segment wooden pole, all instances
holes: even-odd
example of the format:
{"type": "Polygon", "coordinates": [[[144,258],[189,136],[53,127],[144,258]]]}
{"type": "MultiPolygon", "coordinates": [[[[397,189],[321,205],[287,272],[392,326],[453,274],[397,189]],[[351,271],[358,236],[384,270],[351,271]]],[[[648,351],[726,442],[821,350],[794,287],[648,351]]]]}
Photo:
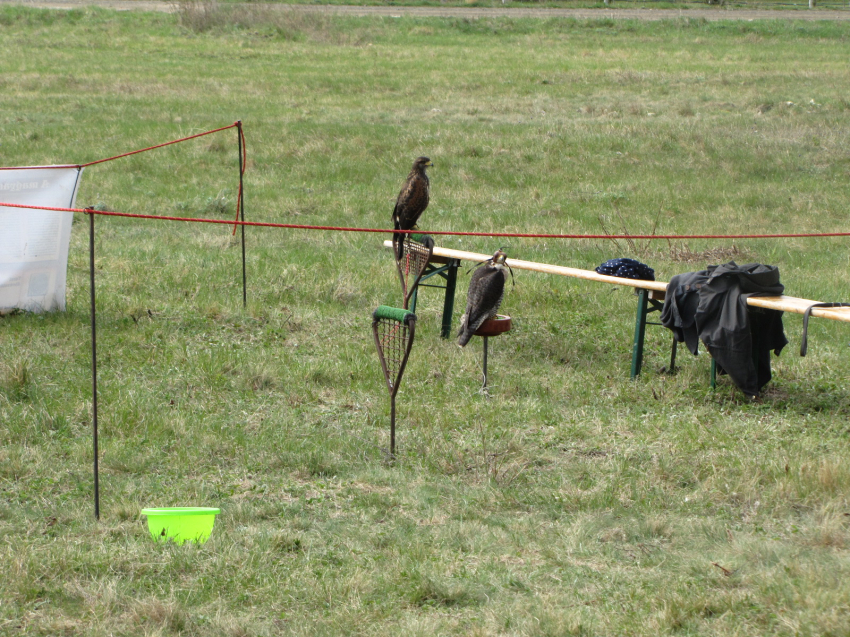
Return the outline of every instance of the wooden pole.
{"type": "MultiPolygon", "coordinates": [[[[637,288],[665,291],[667,284],[663,282],[631,279],[602,275],[594,271],[540,263],[508,258],[505,264],[515,269],[534,271],[588,280],[637,288]]],[[[486,261],[492,258],[492,254],[483,254],[438,247],[434,247],[433,255],[447,258],[477,262],[486,261]]],[[[384,247],[392,247],[391,241],[384,241],[384,247]]]]}

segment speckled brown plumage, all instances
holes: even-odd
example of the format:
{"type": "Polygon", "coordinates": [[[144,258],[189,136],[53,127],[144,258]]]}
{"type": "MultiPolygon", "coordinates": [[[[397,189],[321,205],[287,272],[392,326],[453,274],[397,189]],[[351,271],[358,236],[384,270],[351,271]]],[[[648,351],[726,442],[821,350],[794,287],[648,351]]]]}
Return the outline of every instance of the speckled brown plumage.
{"type": "Polygon", "coordinates": [[[461,320],[461,325],[458,334],[458,343],[461,347],[465,346],[484,321],[488,319],[495,318],[502,301],[507,280],[508,268],[505,264],[505,253],[500,250],[494,253],[493,257],[473,272],[468,290],[466,310],[461,320]]]}
{"type": "MultiPolygon", "coordinates": [[[[392,215],[392,221],[396,230],[409,230],[414,229],[421,215],[429,203],[429,179],[426,173],[426,168],[433,165],[429,158],[423,156],[416,159],[408,176],[399,193],[392,215]]],[[[402,257],[402,243],[406,235],[402,233],[393,235],[397,259],[402,257]]]]}

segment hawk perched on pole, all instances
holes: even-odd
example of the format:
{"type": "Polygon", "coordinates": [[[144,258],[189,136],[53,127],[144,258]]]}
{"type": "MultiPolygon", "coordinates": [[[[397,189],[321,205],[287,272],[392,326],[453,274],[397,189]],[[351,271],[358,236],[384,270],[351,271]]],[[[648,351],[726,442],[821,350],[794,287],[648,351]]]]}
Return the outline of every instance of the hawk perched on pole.
{"type": "MultiPolygon", "coordinates": [[[[426,173],[426,168],[434,165],[428,157],[421,156],[416,159],[408,176],[399,193],[392,216],[393,225],[395,230],[409,230],[414,229],[419,218],[429,204],[429,179],[426,173]]],[[[405,234],[393,234],[393,242],[396,247],[396,258],[400,259],[403,254],[403,245],[405,234]]]]}
{"type": "Polygon", "coordinates": [[[495,318],[503,298],[508,274],[508,267],[505,262],[506,255],[501,249],[494,253],[493,257],[475,270],[472,275],[468,289],[466,310],[461,320],[461,325],[458,335],[458,345],[464,347],[485,320],[495,318]]]}

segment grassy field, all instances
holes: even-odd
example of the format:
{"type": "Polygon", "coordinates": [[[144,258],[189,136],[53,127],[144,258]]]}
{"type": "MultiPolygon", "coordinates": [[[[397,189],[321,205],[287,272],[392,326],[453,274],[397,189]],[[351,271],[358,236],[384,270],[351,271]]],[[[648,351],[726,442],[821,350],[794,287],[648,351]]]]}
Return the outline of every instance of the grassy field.
{"type": "MultiPolygon", "coordinates": [[[[502,309],[514,317],[514,331],[491,341],[489,397],[480,392],[481,342],[462,349],[439,337],[441,298],[435,290],[422,291],[417,339],[398,399],[398,459],[388,462],[388,402],[369,326],[373,308],[400,302],[394,266],[378,235],[251,228],[248,233],[248,308],[241,308],[240,246],[223,226],[110,218],[96,221],[102,516],[93,517],[87,222],[75,219],[66,313],[0,317],[0,635],[524,635],[847,635],[850,631],[850,475],[848,326],[812,319],[807,358],[799,358],[800,316],[784,317],[790,345],[773,363],[774,378],[759,402],[749,403],[725,378],[708,388],[709,357],[680,354],[677,375],[659,374],[669,352],[670,333],[650,326],[644,372],[634,383],[628,375],[635,300],[628,290],[520,271],[502,309]],[[212,505],[223,510],[205,545],[156,545],[145,530],[142,507],[212,505]]],[[[179,16],[84,10],[55,12],[0,6],[0,155],[4,166],[86,162],[243,120],[247,140],[246,211],[248,220],[386,228],[398,189],[416,155],[432,157],[432,201],[419,226],[427,230],[593,233],[745,233],[846,231],[850,196],[848,24],[780,22],[358,19],[274,13],[258,6],[238,13],[188,4],[179,16]]],[[[729,260],[777,264],[788,295],[847,302],[850,249],[846,239],[671,241],[510,240],[450,238],[441,244],[489,253],[504,244],[512,257],[591,269],[610,257],[631,256],[651,265],[660,279],[729,260]]],[[[231,219],[237,184],[236,134],[230,131],[85,169],[78,205],[129,212],[231,219]]]]}
{"type": "MultiPolygon", "coordinates": [[[[604,0],[405,0],[401,1],[383,0],[278,0],[285,4],[338,5],[372,6],[379,5],[451,7],[516,8],[557,8],[640,9],[704,9],[710,6],[727,10],[746,9],[793,10],[810,10],[808,0],[612,0],[606,5],[604,0]]],[[[816,0],[815,9],[848,9],[847,2],[843,0],[816,0]]],[[[221,0],[225,2],[238,2],[238,0],[221,0]]]]}

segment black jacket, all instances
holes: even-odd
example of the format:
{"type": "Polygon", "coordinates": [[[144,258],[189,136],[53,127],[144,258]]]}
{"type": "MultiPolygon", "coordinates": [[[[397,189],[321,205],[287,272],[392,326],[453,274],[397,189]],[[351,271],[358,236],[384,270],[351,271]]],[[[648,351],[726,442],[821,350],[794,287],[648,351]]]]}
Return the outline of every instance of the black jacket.
{"type": "Polygon", "coordinates": [[[672,330],[677,341],[684,342],[692,353],[696,355],[700,339],[721,370],[725,371],[740,389],[749,396],[755,396],[770,379],[770,350],[778,354],[788,342],[784,335],[781,311],[747,307],[746,299],[751,295],[781,295],[785,287],[780,283],[778,267],[759,264],[750,264],[739,266],[733,262],[718,266],[710,266],[706,270],[676,275],[669,281],[661,318],[662,325],[672,330]]]}

